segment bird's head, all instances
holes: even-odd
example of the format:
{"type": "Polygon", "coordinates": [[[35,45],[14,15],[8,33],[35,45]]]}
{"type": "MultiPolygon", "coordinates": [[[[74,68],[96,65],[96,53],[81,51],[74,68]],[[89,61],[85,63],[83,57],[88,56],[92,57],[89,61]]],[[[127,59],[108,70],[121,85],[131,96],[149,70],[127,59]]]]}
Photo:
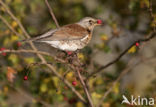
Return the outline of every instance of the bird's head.
{"type": "Polygon", "coordinates": [[[93,30],[94,27],[98,25],[102,25],[102,20],[98,19],[95,19],[90,17],[86,17],[82,19],[76,24],[78,24],[90,30],[93,30]]]}

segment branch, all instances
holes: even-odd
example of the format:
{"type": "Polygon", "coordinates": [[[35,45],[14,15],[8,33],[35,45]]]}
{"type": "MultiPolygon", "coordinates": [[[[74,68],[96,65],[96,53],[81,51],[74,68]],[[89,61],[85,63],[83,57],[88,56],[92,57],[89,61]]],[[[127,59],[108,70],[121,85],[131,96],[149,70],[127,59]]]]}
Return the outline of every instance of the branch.
{"type": "MultiPolygon", "coordinates": [[[[102,72],[102,70],[112,65],[117,62],[117,61],[121,59],[121,57],[125,55],[131,47],[132,47],[137,43],[135,42],[141,43],[142,42],[146,42],[154,38],[155,36],[156,38],[156,27],[155,22],[154,25],[154,26],[152,30],[153,30],[153,31],[151,35],[152,36],[148,36],[150,37],[144,39],[140,39],[134,42],[124,51],[115,59],[107,64],[103,66],[102,66],[96,71],[88,75],[90,76],[86,77],[89,78],[96,74],[100,72],[102,72]]],[[[151,20],[154,22],[154,16],[152,12],[153,12],[152,9],[152,0],[149,0],[149,5],[148,10],[150,14],[151,20]]]]}
{"type": "MultiPolygon", "coordinates": [[[[84,82],[80,73],[79,69],[77,68],[76,70],[80,81],[83,87],[88,99],[89,103],[91,107],[95,107],[93,105],[92,99],[91,101],[91,97],[89,93],[85,83],[84,82]]],[[[45,2],[47,6],[54,21],[57,26],[58,29],[59,27],[59,25],[56,19],[51,7],[50,6],[48,2],[48,0],[45,0],[45,2]]],[[[79,63],[78,59],[77,60],[79,63]]],[[[72,68],[72,63],[71,66],[72,68]]]]}
{"type": "MultiPolygon", "coordinates": [[[[6,5],[2,0],[0,0],[0,4],[4,7],[7,12],[11,17],[14,21],[15,20],[23,32],[26,38],[30,38],[30,36],[26,31],[22,24],[15,16],[6,5]]],[[[37,51],[37,49],[31,41],[29,42],[28,42],[32,48],[33,50],[37,51]]],[[[41,61],[45,62],[43,57],[39,54],[36,55],[41,59],[41,61]]],[[[11,27],[11,26],[10,25],[10,27],[11,27]]],[[[13,29],[13,28],[12,27],[12,29],[13,29]]]]}
{"type": "Polygon", "coordinates": [[[105,65],[100,67],[97,71],[93,72],[90,74],[89,75],[87,78],[87,79],[98,73],[102,72],[102,70],[114,64],[118,61],[127,53],[129,49],[133,47],[137,42],[139,43],[146,42],[154,38],[155,36],[156,38],[156,32],[154,32],[150,35],[152,36],[148,36],[150,37],[144,39],[140,39],[134,42],[126,49],[120,54],[117,58],[105,65]]]}
{"type": "MultiPolygon", "coordinates": [[[[103,101],[108,95],[112,90],[113,88],[119,80],[133,68],[134,68],[134,66],[135,66],[141,63],[142,62],[147,61],[147,59],[143,60],[139,62],[134,65],[133,61],[132,60],[133,59],[131,59],[128,64],[128,65],[118,77],[113,83],[111,87],[106,92],[102,98],[99,102],[97,107],[99,107],[103,102],[103,101]],[[129,66],[131,62],[132,61],[133,66],[129,66]]],[[[155,37],[156,37],[156,24],[154,23],[153,30],[152,28],[153,32],[150,37],[149,37],[145,39],[141,39],[133,43],[130,47],[132,46],[137,42],[146,42],[150,40],[155,37]]],[[[152,12],[152,0],[149,0],[149,5],[148,10],[150,14],[152,21],[154,22],[154,16],[152,12]]],[[[117,62],[124,54],[124,53],[128,52],[126,50],[118,56],[120,57],[119,58],[117,58],[117,62]]],[[[151,58],[153,59],[152,56],[151,58]]],[[[112,63],[113,65],[113,62],[112,63]]],[[[103,68],[104,70],[104,67],[103,68]]]]}
{"type": "Polygon", "coordinates": [[[71,60],[70,67],[71,67],[77,72],[78,78],[84,90],[85,95],[86,94],[88,102],[89,102],[90,107],[94,107],[91,97],[91,96],[88,90],[86,83],[85,84],[84,79],[81,74],[80,71],[82,71],[82,65],[77,55],[77,51],[76,53],[74,53],[72,57],[68,57],[72,59],[68,59],[71,60]],[[77,62],[72,62],[75,61],[77,62]]]}
{"type": "Polygon", "coordinates": [[[2,53],[36,53],[45,55],[50,56],[54,57],[52,55],[46,52],[41,51],[29,50],[22,49],[18,50],[13,50],[5,49],[7,50],[0,51],[0,55],[2,53]]]}
{"type": "Polygon", "coordinates": [[[152,6],[152,0],[149,0],[149,5],[148,9],[151,19],[154,24],[153,28],[152,29],[155,33],[156,31],[156,21],[155,23],[154,18],[152,6]]]}
{"type": "Polygon", "coordinates": [[[29,34],[28,34],[22,24],[15,16],[6,5],[2,0],[0,0],[0,4],[4,7],[8,14],[10,15],[12,19],[16,21],[23,32],[25,34],[26,38],[30,38],[29,34]]]}
{"type": "MultiPolygon", "coordinates": [[[[1,51],[0,50],[0,54],[3,53],[36,53],[49,56],[54,57],[54,59],[62,63],[66,63],[67,62],[63,60],[54,56],[53,56],[49,53],[41,51],[27,50],[22,49],[20,50],[7,50],[9,49],[1,51]]],[[[47,65],[47,66],[51,64],[52,63],[45,62],[47,63],[41,63],[39,64],[43,64],[47,65]]],[[[77,93],[79,95],[78,93],[74,88],[70,87],[68,87],[73,89],[71,90],[75,92],[73,93],[77,93]]],[[[65,81],[64,80],[67,82],[63,77],[61,76],[60,75],[61,80],[65,81]]],[[[72,69],[74,68],[72,67],[74,66],[70,65],[72,69]]],[[[80,96],[79,96],[80,98],[82,97],[80,96]]],[[[68,84],[69,83],[67,83],[67,84],[68,84]]]]}
{"type": "Polygon", "coordinates": [[[86,94],[90,105],[92,107],[94,107],[92,100],[86,85],[82,77],[78,68],[77,67],[76,71],[78,75],[78,77],[80,81],[80,83],[81,83],[86,94]]]}
{"type": "Polygon", "coordinates": [[[50,6],[48,2],[48,0],[45,0],[45,2],[47,6],[52,17],[58,29],[60,27],[56,18],[51,7],[50,6]]]}
{"type": "Polygon", "coordinates": [[[6,24],[11,31],[16,35],[21,35],[15,31],[16,30],[12,28],[5,18],[3,18],[0,14],[0,18],[4,23],[5,24],[6,24]]]}
{"type": "Polygon", "coordinates": [[[54,59],[62,63],[66,63],[66,61],[59,58],[50,54],[50,53],[42,51],[28,50],[23,49],[17,50],[10,49],[12,50],[8,49],[5,49],[7,50],[0,51],[0,55],[2,53],[29,53],[40,54],[53,57],[54,59]]]}
{"type": "MultiPolygon", "coordinates": [[[[77,96],[81,101],[85,103],[86,101],[85,100],[77,90],[76,92],[76,90],[66,79],[62,78],[62,77],[56,70],[53,66],[48,64],[47,67],[51,70],[54,75],[55,75],[60,79],[71,89],[74,94],[75,92],[75,96],[76,94],[77,96]]],[[[21,23],[10,10],[5,4],[2,0],[0,0],[0,4],[5,8],[7,12],[11,17],[11,18],[15,20],[23,32],[26,37],[29,38],[30,38],[30,36],[26,31],[22,24],[21,23]]],[[[38,53],[37,55],[43,63],[47,63],[43,56],[38,53]]],[[[34,51],[37,51],[37,49],[32,42],[29,42],[30,45],[34,51]]],[[[12,26],[8,25],[11,26],[9,28],[12,26]]]]}

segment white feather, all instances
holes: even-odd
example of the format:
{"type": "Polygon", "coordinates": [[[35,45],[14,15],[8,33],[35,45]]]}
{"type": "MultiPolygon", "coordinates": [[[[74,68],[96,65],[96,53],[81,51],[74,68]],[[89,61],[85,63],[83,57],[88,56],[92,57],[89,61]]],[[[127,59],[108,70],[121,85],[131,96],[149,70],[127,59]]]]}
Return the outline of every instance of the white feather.
{"type": "Polygon", "coordinates": [[[53,29],[51,30],[50,30],[47,32],[39,36],[39,38],[47,37],[48,36],[53,34],[57,29],[53,29]]]}
{"type": "Polygon", "coordinates": [[[54,47],[65,51],[77,51],[75,50],[80,49],[84,47],[80,45],[79,42],[84,41],[88,38],[88,35],[87,35],[79,41],[75,40],[71,41],[40,41],[48,44],[49,44],[54,47]]]}
{"type": "Polygon", "coordinates": [[[85,36],[85,37],[80,40],[83,41],[88,38],[88,35],[85,36]]]}
{"type": "Polygon", "coordinates": [[[62,43],[59,41],[41,41],[47,43],[56,48],[58,48],[62,50],[69,51],[76,51],[78,49],[78,45],[74,43],[70,44],[72,43],[65,43],[67,42],[62,43]]]}

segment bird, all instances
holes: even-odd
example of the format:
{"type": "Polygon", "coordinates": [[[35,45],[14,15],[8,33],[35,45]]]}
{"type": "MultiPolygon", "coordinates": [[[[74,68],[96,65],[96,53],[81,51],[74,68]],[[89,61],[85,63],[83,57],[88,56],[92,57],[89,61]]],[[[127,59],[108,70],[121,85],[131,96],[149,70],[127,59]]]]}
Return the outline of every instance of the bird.
{"type": "Polygon", "coordinates": [[[39,36],[32,38],[21,41],[24,42],[29,42],[27,41],[36,42],[45,43],[50,45],[51,46],[60,50],[66,51],[67,52],[71,52],[82,49],[83,48],[88,44],[92,37],[94,27],[98,25],[102,25],[102,20],[93,18],[91,17],[86,17],[84,18],[83,18],[79,21],[75,23],[72,24],[68,24],[56,29],[52,29],[45,33],[39,36]]]}

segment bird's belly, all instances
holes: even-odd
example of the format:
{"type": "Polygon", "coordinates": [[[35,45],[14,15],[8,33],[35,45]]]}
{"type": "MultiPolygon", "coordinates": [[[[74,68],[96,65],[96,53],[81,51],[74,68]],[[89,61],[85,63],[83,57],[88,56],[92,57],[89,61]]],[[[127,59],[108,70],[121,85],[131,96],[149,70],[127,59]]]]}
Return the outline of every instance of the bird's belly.
{"type": "Polygon", "coordinates": [[[74,41],[45,41],[45,43],[47,43],[56,48],[61,49],[59,50],[70,51],[77,51],[75,50],[83,48],[81,45],[80,41],[76,40],[72,40],[74,41]]]}
{"type": "Polygon", "coordinates": [[[70,40],[66,41],[68,40],[60,41],[41,41],[49,44],[52,46],[61,50],[68,51],[76,51],[77,49],[81,49],[85,47],[89,42],[91,38],[89,38],[88,34],[86,37],[80,40],[70,40]]]}

